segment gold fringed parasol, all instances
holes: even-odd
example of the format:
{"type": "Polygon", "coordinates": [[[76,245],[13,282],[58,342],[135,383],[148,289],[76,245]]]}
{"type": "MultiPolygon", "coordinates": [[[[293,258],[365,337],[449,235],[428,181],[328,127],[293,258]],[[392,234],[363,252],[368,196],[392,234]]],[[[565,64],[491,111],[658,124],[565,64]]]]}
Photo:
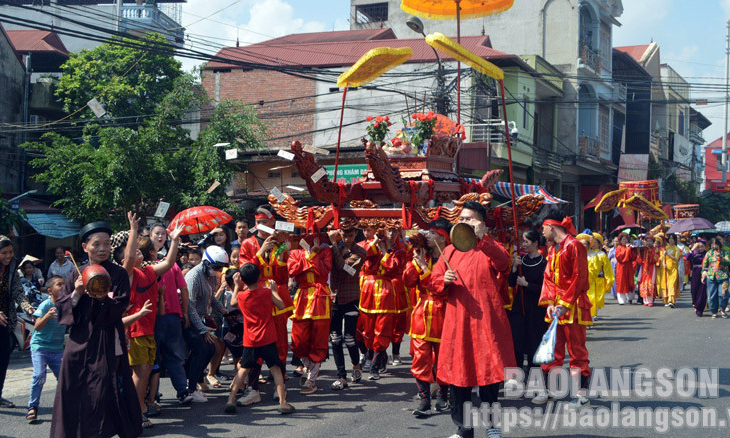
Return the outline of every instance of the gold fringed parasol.
{"type": "Polygon", "coordinates": [[[461,45],[441,33],[437,32],[427,36],[426,41],[429,45],[455,59],[468,65],[481,73],[486,75],[496,80],[504,80],[504,71],[492,63],[478,56],[461,45]]]}
{"type": "Polygon", "coordinates": [[[380,76],[387,71],[397,66],[402,64],[409,59],[413,53],[410,47],[395,48],[385,47],[372,49],[365,54],[353,65],[339,76],[337,82],[337,86],[342,88],[347,87],[358,87],[370,82],[380,76]]]}

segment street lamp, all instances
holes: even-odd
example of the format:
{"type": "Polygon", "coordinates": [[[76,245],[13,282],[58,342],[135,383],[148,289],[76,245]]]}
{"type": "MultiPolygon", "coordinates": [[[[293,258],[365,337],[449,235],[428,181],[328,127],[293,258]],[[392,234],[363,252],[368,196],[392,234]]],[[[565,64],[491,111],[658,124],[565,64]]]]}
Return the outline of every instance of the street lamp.
{"type": "Polygon", "coordinates": [[[28,191],[21,194],[9,200],[8,201],[9,204],[26,196],[37,193],[39,191],[35,189],[32,190],[28,191]]]}
{"type": "MultiPolygon", "coordinates": [[[[448,115],[449,100],[445,90],[445,77],[441,60],[439,55],[435,48],[431,47],[436,57],[438,65],[437,76],[436,107],[437,113],[444,115],[448,115]]],[[[425,38],[424,26],[421,20],[417,17],[413,16],[409,16],[406,21],[406,25],[415,32],[420,34],[425,38]]]]}

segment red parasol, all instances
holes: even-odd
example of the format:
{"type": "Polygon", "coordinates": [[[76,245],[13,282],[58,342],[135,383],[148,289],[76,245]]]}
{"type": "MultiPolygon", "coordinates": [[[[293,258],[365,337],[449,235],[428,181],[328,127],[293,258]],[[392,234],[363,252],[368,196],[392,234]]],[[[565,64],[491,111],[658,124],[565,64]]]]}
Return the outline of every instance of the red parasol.
{"type": "Polygon", "coordinates": [[[178,213],[168,226],[166,231],[170,232],[182,224],[184,231],[180,235],[185,235],[201,233],[209,231],[219,226],[226,224],[232,220],[232,216],[225,212],[217,208],[209,206],[199,206],[186,209],[178,213]]]}

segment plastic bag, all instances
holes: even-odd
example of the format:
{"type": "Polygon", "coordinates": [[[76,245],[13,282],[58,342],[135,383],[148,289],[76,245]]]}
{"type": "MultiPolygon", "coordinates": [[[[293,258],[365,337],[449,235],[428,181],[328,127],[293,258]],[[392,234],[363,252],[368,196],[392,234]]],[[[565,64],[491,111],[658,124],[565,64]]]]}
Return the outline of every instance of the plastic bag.
{"type": "Polygon", "coordinates": [[[544,335],[537,349],[532,362],[539,365],[551,363],[555,358],[556,335],[559,317],[554,316],[552,321],[548,329],[544,335]]]}

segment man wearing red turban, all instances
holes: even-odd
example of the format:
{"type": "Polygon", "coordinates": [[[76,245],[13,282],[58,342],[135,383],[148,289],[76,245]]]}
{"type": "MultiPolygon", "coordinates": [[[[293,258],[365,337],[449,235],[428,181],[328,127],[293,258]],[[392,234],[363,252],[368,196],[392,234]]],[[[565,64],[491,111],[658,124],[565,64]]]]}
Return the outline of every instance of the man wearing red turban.
{"type": "MultiPolygon", "coordinates": [[[[586,327],[592,324],[590,309],[592,305],[587,293],[589,289],[587,250],[574,236],[576,232],[571,219],[567,217],[556,207],[547,211],[542,226],[542,232],[546,240],[554,242],[548,253],[547,263],[539,305],[548,307],[546,319],[550,321],[555,317],[559,318],[555,349],[555,360],[542,366],[542,370],[547,374],[554,368],[563,366],[566,344],[570,355],[570,364],[571,374],[580,371],[580,389],[575,400],[571,401],[570,407],[579,408],[589,405],[586,387],[591,374],[586,344],[586,327]]],[[[533,403],[541,404],[548,400],[548,392],[542,392],[533,399],[533,403]]]]}

